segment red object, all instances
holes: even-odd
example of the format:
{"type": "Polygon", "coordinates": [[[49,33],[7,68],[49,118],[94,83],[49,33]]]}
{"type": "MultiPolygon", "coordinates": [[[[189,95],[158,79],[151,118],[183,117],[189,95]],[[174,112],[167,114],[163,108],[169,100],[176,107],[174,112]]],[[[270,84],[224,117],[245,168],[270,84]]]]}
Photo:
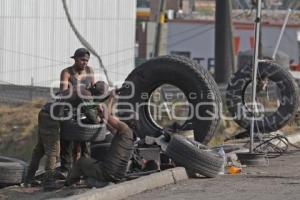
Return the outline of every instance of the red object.
{"type": "Polygon", "coordinates": [[[234,54],[237,55],[239,51],[240,45],[240,37],[239,36],[235,36],[234,39],[234,54]]]}
{"type": "Polygon", "coordinates": [[[252,50],[254,47],[255,40],[254,37],[250,37],[249,39],[250,47],[252,50]]]}
{"type": "Polygon", "coordinates": [[[290,64],[290,69],[293,71],[300,71],[300,64],[290,64]]]}

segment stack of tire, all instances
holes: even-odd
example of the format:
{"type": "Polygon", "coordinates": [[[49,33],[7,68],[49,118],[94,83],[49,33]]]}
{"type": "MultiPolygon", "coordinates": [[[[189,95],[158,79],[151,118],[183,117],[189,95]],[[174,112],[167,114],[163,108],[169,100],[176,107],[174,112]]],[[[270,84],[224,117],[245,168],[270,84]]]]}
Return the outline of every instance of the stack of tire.
{"type": "Polygon", "coordinates": [[[0,188],[3,187],[11,185],[14,185],[22,183],[24,180],[27,167],[27,164],[23,161],[13,158],[8,157],[0,156],[0,188]]]}
{"type": "Polygon", "coordinates": [[[62,121],[61,124],[61,135],[63,139],[71,141],[88,141],[99,136],[99,134],[101,134],[102,127],[105,125],[101,124],[84,124],[84,126],[82,126],[74,119],[69,119],[71,120],[62,121]]]}

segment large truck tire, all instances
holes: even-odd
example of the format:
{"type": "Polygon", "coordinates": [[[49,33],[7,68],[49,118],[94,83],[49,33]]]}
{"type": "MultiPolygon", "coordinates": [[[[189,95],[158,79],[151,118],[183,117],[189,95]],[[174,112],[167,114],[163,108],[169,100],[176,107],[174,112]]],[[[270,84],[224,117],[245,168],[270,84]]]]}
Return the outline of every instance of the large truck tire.
{"type": "MultiPolygon", "coordinates": [[[[270,80],[275,83],[278,89],[280,104],[275,112],[266,115],[261,117],[254,120],[254,131],[257,132],[266,133],[275,131],[281,128],[289,122],[297,111],[299,104],[299,90],[297,85],[294,79],[291,75],[287,69],[285,69],[277,64],[270,61],[260,61],[258,65],[258,80],[262,80],[266,79],[270,80]]],[[[244,128],[248,130],[250,129],[252,112],[246,107],[244,97],[245,99],[245,92],[247,87],[252,81],[252,66],[244,66],[237,71],[233,76],[228,85],[226,95],[226,104],[230,115],[234,117],[235,122],[244,128]]]]}
{"type": "Polygon", "coordinates": [[[193,106],[194,115],[191,120],[187,121],[184,125],[192,123],[192,128],[194,132],[194,139],[205,144],[209,142],[217,129],[220,121],[221,103],[221,97],[217,86],[214,80],[211,76],[208,71],[198,64],[185,57],[179,56],[164,56],[152,59],[144,63],[133,70],[126,79],[123,89],[120,92],[119,104],[121,103],[118,108],[131,110],[132,108],[123,104],[128,104],[132,105],[139,118],[136,134],[139,137],[143,138],[147,136],[159,137],[162,133],[162,128],[156,125],[151,118],[147,103],[153,91],[160,86],[164,84],[169,84],[179,88],[185,95],[190,104],[193,106]],[[127,96],[128,98],[123,98],[127,96]]]}
{"type": "Polygon", "coordinates": [[[219,155],[209,150],[201,148],[198,148],[196,143],[189,140],[189,139],[179,135],[173,135],[171,140],[167,147],[166,152],[167,154],[177,165],[185,167],[188,172],[197,173],[207,177],[215,177],[221,171],[224,164],[223,158],[219,155]]]}

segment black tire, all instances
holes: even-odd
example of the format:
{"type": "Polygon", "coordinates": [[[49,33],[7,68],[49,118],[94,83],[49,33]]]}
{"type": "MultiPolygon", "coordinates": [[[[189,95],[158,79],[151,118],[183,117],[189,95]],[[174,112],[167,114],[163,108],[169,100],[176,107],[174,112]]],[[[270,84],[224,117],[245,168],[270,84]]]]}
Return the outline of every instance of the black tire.
{"type": "Polygon", "coordinates": [[[22,183],[24,180],[27,167],[27,165],[24,161],[13,158],[6,157],[2,156],[0,156],[0,184],[1,186],[17,184],[22,183]]]}
{"type": "Polygon", "coordinates": [[[62,121],[61,124],[61,136],[64,140],[75,141],[89,141],[96,137],[99,133],[101,130],[101,128],[99,124],[91,125],[93,124],[85,124],[85,126],[80,126],[77,122],[76,120],[70,119],[72,120],[62,121]]]}
{"type": "Polygon", "coordinates": [[[98,130],[98,133],[92,136],[94,137],[91,138],[91,142],[94,143],[104,143],[104,142],[109,140],[111,137],[112,133],[108,130],[106,126],[103,126],[99,132],[98,130]]]}
{"type": "MultiPolygon", "coordinates": [[[[264,116],[260,119],[254,121],[255,126],[254,127],[255,132],[267,133],[275,131],[281,128],[289,122],[297,111],[299,104],[299,90],[297,85],[294,79],[288,71],[275,63],[268,61],[260,61],[258,67],[258,72],[259,78],[265,79],[266,78],[276,83],[278,90],[280,94],[280,105],[277,110],[273,113],[264,116]]],[[[252,113],[245,107],[244,97],[247,86],[252,82],[252,66],[246,66],[239,69],[233,76],[231,80],[228,85],[226,96],[226,104],[229,112],[234,118],[235,122],[244,128],[248,130],[250,129],[252,113]],[[239,114],[237,113],[242,113],[239,117],[235,117],[239,114]]]]}
{"type": "Polygon", "coordinates": [[[103,160],[107,157],[110,147],[111,143],[103,143],[101,144],[92,145],[91,148],[91,157],[95,159],[101,161],[105,161],[103,160]]]}
{"type": "Polygon", "coordinates": [[[16,162],[21,164],[22,165],[27,166],[27,163],[22,160],[15,158],[3,156],[0,156],[0,162],[16,162]]]}
{"type": "Polygon", "coordinates": [[[197,173],[207,177],[215,177],[221,170],[223,165],[223,161],[222,157],[208,150],[200,149],[193,143],[183,136],[179,135],[173,135],[171,140],[167,147],[166,152],[169,157],[178,165],[182,166],[186,168],[188,172],[197,173]]]}
{"type": "MultiPolygon", "coordinates": [[[[194,139],[205,144],[209,142],[217,129],[220,121],[219,113],[221,112],[221,97],[217,86],[214,80],[208,72],[203,67],[187,58],[179,56],[164,56],[152,59],[135,68],[126,79],[127,82],[131,82],[135,85],[134,95],[128,99],[119,99],[118,103],[129,103],[134,106],[135,111],[138,112],[139,121],[138,122],[138,129],[136,133],[138,137],[152,136],[157,137],[162,134],[162,128],[157,126],[152,120],[148,110],[148,105],[145,105],[149,100],[151,94],[155,89],[164,84],[168,84],[173,85],[181,89],[187,98],[189,103],[193,105],[195,113],[197,112],[198,116],[205,117],[207,119],[197,119],[196,114],[194,115],[192,119],[186,122],[186,124],[192,122],[192,126],[194,131],[194,139]],[[196,106],[199,102],[203,104],[196,110],[196,106]],[[140,106],[138,110],[136,104],[140,106]]],[[[120,92],[121,97],[131,94],[132,86],[129,84],[125,83],[123,88],[120,92]]],[[[130,109],[130,107],[122,106],[117,107],[123,109],[130,109]]]]}

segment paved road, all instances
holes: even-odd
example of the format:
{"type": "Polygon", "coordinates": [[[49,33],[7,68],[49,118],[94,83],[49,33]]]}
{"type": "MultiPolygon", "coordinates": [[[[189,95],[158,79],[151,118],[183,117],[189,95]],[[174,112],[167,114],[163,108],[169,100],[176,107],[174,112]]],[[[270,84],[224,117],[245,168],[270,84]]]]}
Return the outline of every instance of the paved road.
{"type": "MultiPolygon", "coordinates": [[[[199,199],[204,200],[300,200],[300,151],[295,151],[290,154],[286,155],[270,160],[270,167],[251,167],[243,169],[243,175],[226,175],[211,179],[204,178],[192,179],[167,186],[140,194],[139,194],[126,199],[131,200],[195,200],[199,199]]],[[[21,199],[28,200],[39,200],[57,197],[64,197],[82,193],[90,189],[84,188],[65,188],[57,191],[49,192],[43,192],[41,188],[21,188],[17,186],[14,186],[0,190],[0,199],[8,199],[17,200],[21,199]]]]}
{"type": "Polygon", "coordinates": [[[150,191],[133,196],[127,199],[130,200],[193,200],[199,199],[204,200],[275,200],[300,200],[300,151],[295,151],[290,154],[286,155],[270,160],[270,167],[253,167],[245,168],[242,175],[226,175],[211,179],[202,178],[196,179],[191,179],[161,188],[150,191]]]}

